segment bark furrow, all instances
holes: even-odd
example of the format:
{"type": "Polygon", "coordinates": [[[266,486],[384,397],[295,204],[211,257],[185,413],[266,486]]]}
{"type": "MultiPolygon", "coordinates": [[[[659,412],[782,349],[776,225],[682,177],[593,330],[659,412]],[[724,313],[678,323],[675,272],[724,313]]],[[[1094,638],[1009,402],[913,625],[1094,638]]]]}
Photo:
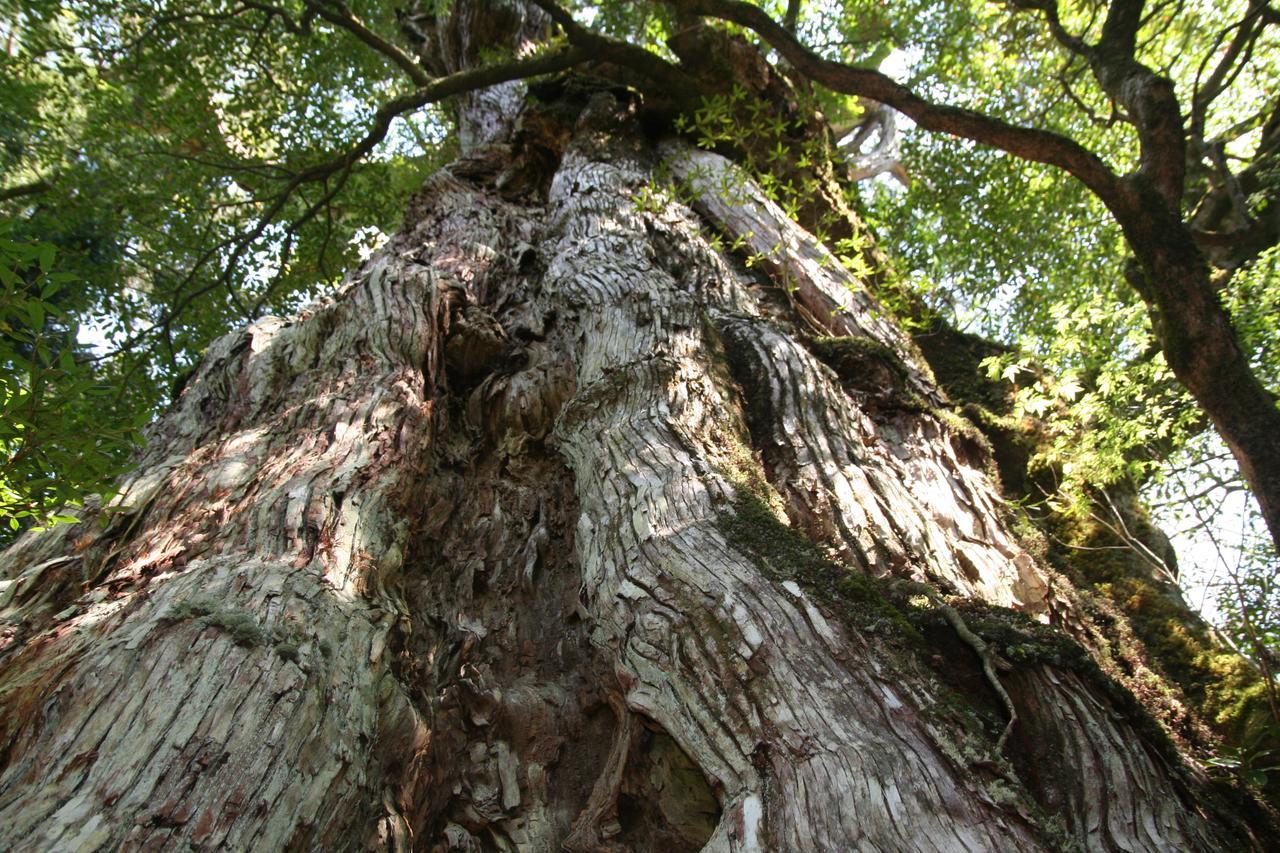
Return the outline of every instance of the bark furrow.
{"type": "Polygon", "coordinates": [[[645,139],[628,105],[606,89],[581,100],[550,183],[517,180],[521,146],[487,147],[520,123],[475,124],[471,153],[428,181],[398,234],[336,294],[291,321],[270,320],[216,342],[175,408],[160,421],[115,514],[95,509],[82,523],[26,536],[5,554],[0,603],[0,846],[6,849],[359,848],[442,850],[1034,850],[1074,843],[1086,850],[1211,849],[1216,828],[1198,809],[1193,777],[1170,765],[1093,682],[1049,663],[1005,675],[1020,718],[1008,757],[992,754],[1003,721],[980,685],[970,696],[945,685],[928,661],[945,656],[963,677],[968,647],[929,647],[877,593],[873,578],[908,578],[1042,619],[1052,603],[1051,576],[1018,546],[977,447],[935,406],[944,399],[905,338],[816,242],[744,180],[726,197],[701,180],[732,171],[722,159],[645,139]],[[708,226],[768,256],[766,283],[715,247],[708,226]],[[697,203],[650,205],[657,175],[676,173],[697,203]],[[795,303],[770,298],[775,287],[796,288],[795,303]]]}

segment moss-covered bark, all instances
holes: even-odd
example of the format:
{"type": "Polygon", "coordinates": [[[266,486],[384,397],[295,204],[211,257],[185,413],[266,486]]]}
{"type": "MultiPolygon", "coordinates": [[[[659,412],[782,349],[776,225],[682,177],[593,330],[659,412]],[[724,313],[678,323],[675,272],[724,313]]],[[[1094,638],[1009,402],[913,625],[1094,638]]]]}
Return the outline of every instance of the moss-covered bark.
{"type": "MultiPolygon", "coordinates": [[[[980,445],[940,408],[943,397],[910,340],[821,244],[748,182],[732,202],[691,178],[733,169],[722,157],[646,136],[632,92],[581,80],[546,89],[529,122],[473,116],[467,156],[429,181],[397,235],[338,294],[290,321],[268,321],[218,342],[174,409],[154,427],[143,469],[127,490],[141,505],[123,529],[84,523],[25,538],[7,554],[0,674],[0,845],[6,849],[154,847],[587,850],[1036,849],[1158,850],[1258,846],[1259,830],[1213,797],[1211,789],[1062,631],[1092,626],[1012,528],[980,445]],[[953,618],[956,614],[1012,665],[999,678],[1019,715],[1007,750],[1000,749],[1007,708],[953,618]],[[706,233],[726,233],[773,253],[763,278],[745,270],[706,233]],[[697,202],[644,200],[661,175],[682,173],[697,202]],[[812,349],[844,367],[846,384],[812,349]]],[[[470,110],[507,109],[511,89],[471,100],[470,110]]],[[[1105,662],[1098,633],[1084,643],[1105,662]]],[[[454,6],[482,16],[486,3],[454,6]]]]}
{"type": "MultiPolygon", "coordinates": [[[[1191,741],[1207,756],[1224,747],[1255,751],[1280,748],[1280,729],[1271,712],[1262,672],[1218,639],[1211,628],[1187,605],[1175,583],[1154,569],[1148,557],[1118,537],[1114,530],[1088,517],[1068,516],[1047,510],[1042,499],[1054,480],[1053,471],[1032,464],[1040,448],[1048,439],[1033,418],[1012,418],[1012,387],[1007,383],[990,379],[979,365],[984,358],[1004,352],[998,345],[937,325],[914,336],[939,382],[957,407],[988,437],[1005,494],[1025,507],[1029,535],[1036,538],[1044,557],[1074,583],[1080,592],[1079,605],[1107,630],[1100,646],[1119,673],[1128,674],[1146,665],[1167,679],[1177,692],[1159,704],[1171,708],[1161,719],[1172,731],[1191,741]],[[1189,719],[1170,705],[1185,702],[1192,713],[1189,719]],[[1198,722],[1208,724],[1214,733],[1207,738],[1196,730],[1198,722]]],[[[1168,541],[1148,520],[1136,496],[1122,485],[1108,487],[1108,500],[1127,516],[1126,528],[1152,552],[1172,559],[1168,541]]],[[[1158,685],[1137,691],[1149,695],[1158,685]]],[[[1268,797],[1275,798],[1278,791],[1268,787],[1268,797]]]]}

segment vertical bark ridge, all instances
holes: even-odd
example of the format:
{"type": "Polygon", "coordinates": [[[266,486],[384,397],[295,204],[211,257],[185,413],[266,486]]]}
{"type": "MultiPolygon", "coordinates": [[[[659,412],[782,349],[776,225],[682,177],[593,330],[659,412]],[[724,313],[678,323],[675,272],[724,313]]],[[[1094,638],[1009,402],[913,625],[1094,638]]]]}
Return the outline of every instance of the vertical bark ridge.
{"type": "MultiPolygon", "coordinates": [[[[711,245],[687,207],[644,205],[661,160],[611,93],[587,102],[549,188],[505,182],[519,162],[504,148],[474,153],[434,178],[408,211],[405,229],[336,295],[291,322],[271,320],[216,342],[176,409],[156,426],[139,474],[124,488],[133,511],[27,537],[6,554],[0,658],[0,846],[16,849],[138,847],[481,849],[556,850],[568,840],[607,850],[1042,849],[1058,843],[1015,786],[1003,784],[936,678],[878,623],[894,617],[881,609],[854,620],[804,578],[844,572],[772,512],[747,513],[744,493],[791,511],[795,528],[873,572],[906,570],[1034,611],[1035,590],[997,516],[999,499],[928,406],[886,413],[883,401],[908,388],[929,399],[932,383],[894,329],[825,262],[822,247],[763,203],[743,202],[769,241],[786,238],[771,270],[810,294],[808,313],[843,335],[868,338],[903,362],[902,386],[851,395],[769,314],[752,281],[711,245]]],[[[1163,764],[1108,710],[1092,685],[1051,669],[1018,674],[1014,694],[1064,767],[1080,748],[1107,779],[1099,790],[1075,773],[1031,787],[1085,849],[1205,848],[1208,835],[1163,764]]]]}
{"type": "Polygon", "coordinates": [[[719,383],[699,305],[650,255],[645,215],[633,201],[651,174],[644,152],[629,147],[608,103],[596,103],[564,161],[552,187],[546,287],[558,313],[579,315],[587,327],[574,341],[578,390],[562,411],[552,437],[573,471],[581,514],[575,539],[594,644],[617,656],[631,709],[660,724],[695,759],[720,793],[724,815],[707,849],[877,848],[930,850],[1034,847],[1033,833],[1019,818],[983,803],[929,737],[913,701],[894,684],[890,671],[861,640],[827,618],[798,586],[774,584],[761,565],[761,557],[726,540],[720,526],[734,499],[735,486],[725,473],[742,464],[731,412],[736,404],[719,383]]]}
{"type": "Polygon", "coordinates": [[[999,521],[1003,512],[1002,501],[984,474],[959,459],[950,430],[927,413],[908,413],[876,422],[834,383],[828,370],[794,340],[760,321],[726,316],[721,325],[739,381],[748,389],[749,419],[756,445],[762,448],[775,484],[786,498],[791,514],[816,540],[835,544],[842,560],[875,576],[897,575],[941,579],[968,596],[1037,614],[1047,613],[1048,578],[999,521]]]}
{"type": "MultiPolygon", "coordinates": [[[[410,499],[435,429],[434,397],[444,379],[441,346],[450,319],[440,280],[475,282],[490,259],[473,250],[478,212],[494,206],[445,177],[427,192],[442,206],[414,235],[437,250],[430,267],[417,263],[402,241],[383,249],[339,294],[291,322],[269,319],[216,342],[176,408],[152,429],[138,475],[121,489],[135,516],[124,530],[98,529],[93,518],[73,527],[27,536],[4,556],[9,566],[39,564],[50,549],[68,549],[57,571],[91,588],[58,614],[36,606],[25,643],[9,645],[0,661],[6,766],[0,779],[0,845],[13,850],[187,844],[241,848],[287,844],[350,847],[379,832],[403,835],[396,786],[429,736],[389,665],[387,642],[406,611],[397,583],[414,514],[410,499]]],[[[8,601],[9,624],[27,624],[20,594],[8,601]]]]}

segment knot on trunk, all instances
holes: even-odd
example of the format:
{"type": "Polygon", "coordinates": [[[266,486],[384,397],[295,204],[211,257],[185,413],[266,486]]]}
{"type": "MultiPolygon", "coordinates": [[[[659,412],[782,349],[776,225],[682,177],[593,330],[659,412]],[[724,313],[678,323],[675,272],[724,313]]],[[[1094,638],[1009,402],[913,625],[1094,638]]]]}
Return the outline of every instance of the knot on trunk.
{"type": "Polygon", "coordinates": [[[461,384],[470,384],[494,371],[510,349],[511,343],[504,329],[494,316],[482,307],[467,302],[465,295],[459,290],[451,290],[449,294],[450,308],[449,332],[445,344],[445,364],[450,377],[461,384]]]}

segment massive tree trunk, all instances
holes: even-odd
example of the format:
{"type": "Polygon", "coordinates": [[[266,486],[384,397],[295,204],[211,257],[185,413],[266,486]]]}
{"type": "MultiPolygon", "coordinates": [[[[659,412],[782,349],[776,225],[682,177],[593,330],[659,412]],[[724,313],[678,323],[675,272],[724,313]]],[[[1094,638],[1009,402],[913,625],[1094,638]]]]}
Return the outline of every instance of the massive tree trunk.
{"type": "Polygon", "coordinates": [[[981,441],[951,414],[917,350],[827,252],[718,156],[645,137],[628,93],[570,77],[525,103],[515,86],[469,101],[463,158],[431,179],[409,208],[403,229],[335,294],[292,320],[267,320],[218,341],[174,408],[151,429],[147,451],[112,508],[89,510],[83,522],[25,536],[5,555],[0,663],[0,849],[359,848],[482,850],[773,850],[1238,849],[1254,841],[1123,689],[1101,675],[1068,636],[1088,633],[1062,581],[1029,555],[1012,532],[981,441]],[[677,176],[687,196],[669,193],[656,176],[677,176]]]}

